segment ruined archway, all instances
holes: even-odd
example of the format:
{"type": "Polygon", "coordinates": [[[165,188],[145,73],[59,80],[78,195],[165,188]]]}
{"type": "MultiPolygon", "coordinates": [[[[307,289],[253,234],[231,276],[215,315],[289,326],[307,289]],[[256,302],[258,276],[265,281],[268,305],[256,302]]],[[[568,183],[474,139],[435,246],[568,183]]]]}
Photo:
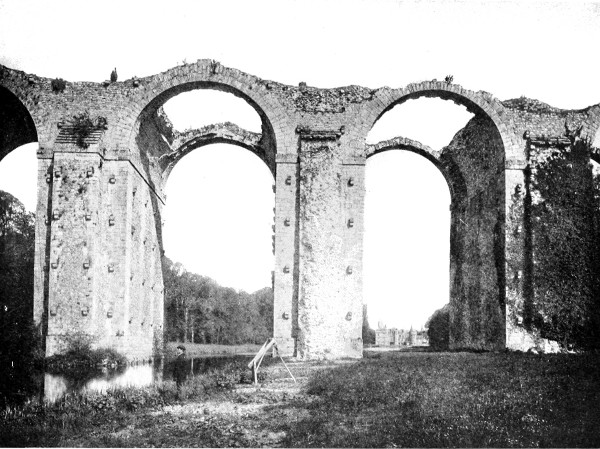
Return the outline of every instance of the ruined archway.
{"type": "MultiPolygon", "coordinates": [[[[181,338],[186,334],[189,342],[195,336],[198,343],[217,344],[257,343],[256,338],[262,343],[267,336],[265,331],[272,328],[272,274],[274,257],[272,251],[272,224],[274,201],[273,176],[264,162],[247,149],[229,144],[216,143],[204,145],[183,157],[172,170],[166,184],[166,203],[162,214],[165,257],[185,268],[187,275],[181,280],[196,279],[201,284],[210,285],[182,298],[177,287],[177,277],[165,275],[165,338],[181,338]],[[266,309],[257,304],[268,297],[269,303],[266,309]],[[186,315],[182,311],[181,304],[191,305],[186,315]]],[[[190,283],[190,290],[195,291],[197,284],[190,283]]]]}
{"type": "Polygon", "coordinates": [[[81,334],[95,336],[95,345],[112,347],[134,358],[146,357],[160,349],[162,340],[161,209],[165,199],[162,190],[171,166],[183,155],[206,142],[222,141],[244,147],[260,157],[276,176],[274,307],[274,332],[283,353],[308,358],[361,356],[360,317],[362,313],[362,244],[365,159],[370,147],[364,142],[369,131],[385,111],[410,99],[435,96],[462,104],[476,115],[440,154],[424,153],[449,176],[452,195],[451,255],[453,261],[452,346],[476,349],[527,348],[537,344],[517,320],[533,285],[527,279],[532,251],[526,238],[527,172],[529,151],[540,142],[550,148],[563,142],[565,129],[583,129],[581,137],[591,139],[598,131],[598,105],[575,111],[560,110],[527,98],[499,101],[487,92],[472,92],[452,83],[433,80],[396,89],[349,86],[325,90],[305,85],[290,86],[256,77],[205,59],[147,77],[104,83],[62,83],[0,66],[3,105],[9,104],[8,123],[23,132],[23,138],[2,134],[3,154],[20,143],[38,138],[38,201],[36,231],[36,323],[48,322],[47,355],[63,350],[66,337],[81,334]],[[247,134],[228,125],[205,130],[178,145],[161,110],[165,100],[195,88],[227,91],[247,101],[261,117],[261,136],[247,134]],[[89,138],[78,139],[71,121],[87,112],[94,123],[89,138]]]}
{"type": "MultiPolygon", "coordinates": [[[[364,301],[368,306],[369,318],[374,329],[385,327],[389,335],[393,328],[407,331],[411,328],[420,329],[431,314],[449,301],[450,231],[450,207],[451,196],[448,182],[439,167],[414,148],[399,146],[369,155],[365,167],[365,223],[363,267],[364,301]]],[[[394,344],[408,344],[407,340],[400,338],[394,344]]],[[[385,337],[386,331],[382,331],[377,334],[380,340],[385,337]]]]}
{"type": "Polygon", "coordinates": [[[141,265],[130,265],[130,276],[142,278],[142,283],[149,282],[156,288],[147,294],[145,301],[153,311],[153,325],[157,326],[140,338],[149,339],[151,333],[155,348],[161,346],[163,315],[162,309],[164,290],[162,276],[162,255],[164,254],[162,232],[162,211],[166,201],[164,190],[168,178],[174,166],[193,150],[215,143],[228,143],[248,149],[262,160],[273,175],[275,170],[275,136],[271,123],[266,114],[250,96],[230,84],[199,81],[194,81],[167,87],[162,92],[150,99],[140,112],[130,135],[130,144],[144,181],[145,186],[138,182],[142,194],[141,203],[134,199],[131,211],[134,218],[139,214],[139,222],[142,232],[139,237],[132,230],[132,240],[140,239],[151,244],[153,248],[151,255],[144,245],[139,252],[131,251],[129,255],[125,254],[125,262],[130,258],[142,261],[141,265]],[[167,101],[180,93],[197,89],[211,89],[231,93],[245,100],[258,114],[261,120],[262,133],[251,133],[231,123],[209,125],[201,129],[184,132],[175,131],[162,107],[167,101]]]}
{"type": "Polygon", "coordinates": [[[437,166],[444,175],[450,188],[451,197],[450,262],[450,347],[456,349],[464,347],[484,349],[499,349],[505,347],[506,341],[505,309],[506,305],[505,244],[505,186],[506,142],[510,142],[509,136],[499,131],[506,128],[492,102],[471,93],[463,96],[458,86],[451,90],[436,90],[432,83],[413,88],[411,92],[402,94],[394,101],[379,109],[373,123],[393,107],[409,99],[424,96],[434,96],[464,105],[475,115],[463,129],[458,132],[450,144],[438,152],[401,138],[369,146],[366,156],[392,148],[409,148],[427,158],[437,166]]]}
{"type": "Polygon", "coordinates": [[[491,120],[500,136],[501,143],[507,159],[520,158],[524,160],[524,150],[512,133],[512,123],[506,112],[503,104],[490,94],[482,91],[474,92],[463,88],[459,85],[433,80],[433,81],[411,84],[402,89],[381,89],[377,93],[381,101],[370,105],[368,118],[364,122],[368,130],[372,129],[375,124],[386,112],[408,100],[424,97],[433,97],[451,101],[466,107],[468,111],[478,115],[485,115],[491,120]]]}
{"type": "Polygon", "coordinates": [[[148,102],[139,115],[133,127],[130,137],[130,148],[139,148],[136,152],[150,184],[160,197],[165,178],[163,172],[169,173],[172,159],[183,152],[191,150],[195,143],[188,142],[185,148],[181,148],[181,137],[177,136],[163,110],[162,106],[170,99],[181,93],[198,89],[212,89],[233,94],[241,98],[254,108],[261,119],[262,129],[258,142],[250,144],[245,144],[243,138],[229,137],[226,130],[222,129],[220,135],[209,136],[210,130],[206,130],[204,137],[204,143],[213,142],[228,142],[248,147],[257,152],[273,173],[275,169],[275,135],[271,122],[264,111],[252,98],[239,89],[235,88],[230,85],[211,82],[189,82],[168,88],[148,102]]]}

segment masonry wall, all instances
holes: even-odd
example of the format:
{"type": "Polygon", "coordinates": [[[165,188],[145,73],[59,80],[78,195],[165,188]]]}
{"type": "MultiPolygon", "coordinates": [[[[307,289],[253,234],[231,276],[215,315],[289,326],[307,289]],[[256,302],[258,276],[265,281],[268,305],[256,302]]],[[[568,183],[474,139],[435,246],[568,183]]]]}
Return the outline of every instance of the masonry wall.
{"type": "Polygon", "coordinates": [[[274,303],[274,336],[281,354],[290,356],[295,355],[298,332],[298,309],[297,305],[298,291],[299,261],[297,250],[297,239],[299,223],[297,198],[299,182],[297,157],[294,153],[287,155],[280,155],[277,159],[277,172],[275,186],[275,213],[273,238],[275,262],[275,267],[273,275],[274,303]]]}
{"type": "MultiPolygon", "coordinates": [[[[74,148],[68,146],[61,152],[55,151],[52,162],[40,159],[39,180],[42,191],[52,192],[47,230],[40,230],[36,247],[40,257],[36,266],[36,288],[35,315],[37,320],[42,320],[45,313],[48,317],[46,355],[63,351],[76,341],[90,342],[93,347],[111,347],[128,355],[129,359],[146,359],[162,352],[163,291],[161,265],[161,250],[156,229],[156,216],[160,217],[155,197],[135,168],[128,161],[106,160],[96,152],[74,152],[74,148]],[[41,262],[46,240],[49,241],[49,262],[45,271],[41,262]],[[44,285],[46,272],[49,286],[44,285]],[[49,170],[50,182],[46,176],[49,170]]],[[[44,210],[41,198],[38,211],[44,210]]]]}
{"type": "Polygon", "coordinates": [[[95,153],[73,153],[67,148],[62,151],[55,151],[52,167],[52,206],[50,218],[50,230],[48,316],[48,331],[46,345],[46,355],[62,351],[75,339],[86,339],[95,335],[97,327],[102,323],[102,305],[97,294],[99,279],[102,275],[102,262],[100,236],[106,225],[102,222],[101,205],[101,157],[95,153]]]}
{"type": "Polygon", "coordinates": [[[523,329],[529,335],[530,345],[545,350],[558,350],[558,342],[575,347],[593,347],[597,342],[599,276],[598,249],[598,232],[593,222],[598,212],[594,189],[589,147],[585,141],[573,136],[557,139],[532,138],[528,141],[529,153],[529,168],[526,180],[527,193],[524,210],[526,218],[525,236],[529,248],[526,254],[530,260],[525,273],[528,287],[522,307],[511,317],[511,325],[523,329]]]}
{"type": "Polygon", "coordinates": [[[453,196],[451,274],[453,346],[477,349],[524,348],[530,343],[519,337],[524,329],[513,312],[527,306],[525,299],[539,295],[531,266],[535,260],[535,241],[527,238],[527,201],[533,192],[528,189],[526,143],[532,133],[561,138],[566,128],[582,128],[582,137],[594,136],[600,126],[600,105],[577,111],[562,111],[531,99],[499,101],[487,92],[473,92],[451,83],[426,81],[395,89],[353,86],[331,89],[286,85],[261,79],[210,60],[200,60],[152,76],[115,83],[66,83],[65,91],[53,91],[51,80],[0,66],[0,119],[9,129],[0,136],[0,159],[17,145],[37,140],[40,144],[38,181],[40,194],[37,207],[34,317],[42,327],[47,317],[49,353],[60,351],[72,336],[88,335],[137,359],[161,348],[162,323],[161,224],[162,185],[172,152],[173,133],[159,111],[164,102],[179,93],[199,88],[217,88],[247,99],[261,117],[263,134],[257,142],[236,142],[252,149],[273,169],[277,165],[275,227],[275,335],[286,354],[307,358],[361,356],[363,188],[365,137],[382,112],[407,99],[430,96],[453,100],[480,114],[459,133],[438,162],[461,173],[464,190],[453,196]],[[91,118],[104,117],[107,125],[94,131],[96,140],[86,149],[75,146],[62,125],[88,109],[91,118]]]}
{"type": "Polygon", "coordinates": [[[105,316],[113,315],[106,322],[106,327],[98,333],[104,336],[104,343],[128,355],[130,359],[145,359],[162,353],[163,303],[163,288],[161,266],[161,245],[157,235],[156,224],[160,222],[160,211],[156,197],[146,183],[144,179],[128,161],[108,160],[105,164],[104,218],[109,224],[109,230],[103,236],[105,274],[99,295],[103,303],[105,316]]]}
{"type": "Polygon", "coordinates": [[[466,192],[463,198],[453,198],[451,227],[450,347],[454,349],[466,348],[490,350],[503,348],[505,343],[504,322],[505,284],[504,257],[504,150],[499,134],[491,121],[482,115],[474,117],[463,130],[459,131],[449,146],[443,149],[444,155],[453,159],[465,182],[466,192]]]}
{"type": "Polygon", "coordinates": [[[365,166],[356,169],[343,166],[343,150],[339,141],[334,138],[322,139],[300,139],[299,231],[299,260],[298,331],[297,356],[306,359],[321,358],[362,357],[362,288],[352,277],[360,274],[360,264],[356,264],[356,259],[361,256],[362,244],[362,209],[359,204],[364,186],[361,175],[365,166]],[[353,186],[358,200],[348,190],[349,175],[354,175],[357,185],[353,186]],[[357,272],[348,273],[354,262],[357,272]],[[352,204],[359,206],[359,210],[353,208],[352,204]]]}
{"type": "Polygon", "coordinates": [[[124,352],[131,354],[138,358],[146,358],[152,355],[162,355],[163,345],[162,337],[163,327],[163,298],[164,292],[161,267],[162,245],[157,227],[162,225],[160,215],[160,202],[141,176],[129,163],[120,161],[116,163],[123,167],[123,181],[127,186],[126,197],[126,209],[122,211],[125,224],[124,238],[126,242],[123,266],[125,277],[125,293],[123,297],[123,312],[124,310],[122,345],[124,352]]]}
{"type": "Polygon", "coordinates": [[[47,300],[48,296],[49,252],[50,227],[52,189],[51,190],[53,176],[52,169],[52,158],[44,157],[38,157],[37,186],[37,200],[36,209],[35,236],[34,279],[34,305],[33,316],[35,325],[41,335],[46,335],[48,320],[47,300]]]}

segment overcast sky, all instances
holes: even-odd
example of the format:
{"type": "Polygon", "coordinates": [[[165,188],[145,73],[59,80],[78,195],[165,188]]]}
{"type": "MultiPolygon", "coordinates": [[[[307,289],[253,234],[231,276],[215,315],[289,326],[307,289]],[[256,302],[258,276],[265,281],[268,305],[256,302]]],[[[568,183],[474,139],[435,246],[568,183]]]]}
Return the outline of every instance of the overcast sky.
{"type": "MultiPolygon", "coordinates": [[[[311,1],[109,1],[0,1],[0,64],[28,72],[75,81],[104,81],[116,66],[121,80],[158,73],[186,61],[210,58],[260,77],[294,85],[302,81],[319,88],[351,85],[401,87],[407,83],[453,75],[455,82],[471,90],[486,90],[502,100],[524,95],[563,108],[581,108],[600,102],[600,4],[596,2],[480,2],[367,0],[311,1]]],[[[401,151],[374,157],[367,163],[367,188],[365,252],[365,294],[372,326],[381,320],[400,327],[421,326],[430,314],[448,300],[448,190],[440,173],[422,158],[401,151]]],[[[189,269],[212,277],[221,283],[250,291],[269,285],[271,268],[272,176],[256,157],[238,148],[210,146],[192,153],[176,166],[167,185],[168,205],[165,214],[165,243],[167,255],[182,262],[189,269]],[[231,167],[227,173],[220,168],[226,163],[231,167]]],[[[385,115],[371,132],[369,142],[402,135],[440,149],[470,117],[462,107],[433,98],[409,102],[385,115]]],[[[232,96],[204,92],[175,98],[166,110],[179,128],[229,120],[249,129],[259,130],[256,113],[232,96]]],[[[35,149],[11,153],[0,165],[0,189],[12,191],[28,205],[35,202],[35,149]]]]}

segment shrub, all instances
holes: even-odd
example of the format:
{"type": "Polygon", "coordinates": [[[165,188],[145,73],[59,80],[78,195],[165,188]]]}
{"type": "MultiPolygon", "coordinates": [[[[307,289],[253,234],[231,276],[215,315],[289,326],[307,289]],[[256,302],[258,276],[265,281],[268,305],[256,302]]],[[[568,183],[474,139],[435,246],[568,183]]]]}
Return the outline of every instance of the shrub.
{"type": "Polygon", "coordinates": [[[64,79],[60,78],[56,78],[51,81],[51,87],[53,92],[56,93],[60,93],[64,91],[66,87],[66,82],[64,79]]]}
{"type": "Polygon", "coordinates": [[[430,348],[438,350],[449,350],[449,304],[446,304],[443,308],[436,310],[428,320],[428,333],[430,348]]]}
{"type": "Polygon", "coordinates": [[[93,337],[81,334],[69,337],[67,350],[62,354],[55,354],[46,359],[47,368],[51,372],[57,370],[63,373],[70,374],[77,373],[90,367],[94,367],[102,365],[117,366],[126,364],[127,360],[124,356],[113,349],[109,348],[104,348],[92,349],[93,337]]]}
{"type": "Polygon", "coordinates": [[[85,142],[85,138],[87,138],[95,128],[94,122],[91,119],[87,110],[83,113],[78,115],[74,115],[71,123],[73,126],[73,132],[77,139],[77,145],[82,148],[86,148],[90,145],[85,142]]]}
{"type": "Polygon", "coordinates": [[[84,140],[95,130],[105,128],[107,125],[107,119],[101,116],[97,117],[95,121],[91,119],[88,111],[86,111],[78,115],[74,115],[70,122],[72,126],[72,131],[78,140],[76,142],[79,147],[86,148],[90,145],[84,140]]]}
{"type": "Polygon", "coordinates": [[[233,362],[227,364],[221,368],[210,371],[207,375],[214,385],[214,388],[224,390],[232,390],[236,384],[240,383],[242,378],[242,374],[245,370],[245,367],[242,362],[233,362]]]}

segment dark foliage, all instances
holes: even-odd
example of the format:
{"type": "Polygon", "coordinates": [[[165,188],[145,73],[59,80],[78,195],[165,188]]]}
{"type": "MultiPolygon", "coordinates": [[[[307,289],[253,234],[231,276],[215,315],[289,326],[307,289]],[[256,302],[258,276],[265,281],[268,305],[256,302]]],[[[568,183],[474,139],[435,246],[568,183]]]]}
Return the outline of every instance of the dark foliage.
{"type": "Polygon", "coordinates": [[[110,81],[113,83],[117,81],[118,77],[116,68],[114,68],[110,75],[110,81]]]}
{"type": "Polygon", "coordinates": [[[8,193],[0,191],[0,373],[0,406],[27,396],[34,387],[31,375],[35,361],[40,359],[39,342],[33,323],[33,288],[34,240],[34,215],[26,211],[18,200],[8,193]]]}
{"type": "Polygon", "coordinates": [[[72,126],[72,131],[77,139],[76,144],[81,148],[86,148],[90,146],[85,139],[90,136],[92,132],[98,129],[104,129],[107,125],[107,119],[101,116],[97,117],[95,121],[90,117],[88,110],[83,113],[73,116],[70,122],[72,126]]]}
{"type": "Polygon", "coordinates": [[[66,82],[64,79],[60,78],[56,78],[51,81],[51,87],[53,92],[56,93],[60,93],[64,91],[66,87],[66,82]]]}
{"type": "Polygon", "coordinates": [[[54,355],[46,359],[46,369],[50,372],[55,372],[67,375],[72,374],[78,375],[82,371],[89,371],[90,367],[112,366],[123,365],[127,362],[126,358],[115,350],[108,348],[104,348],[92,349],[93,338],[87,335],[74,335],[67,338],[68,349],[63,353],[54,355]]]}
{"type": "Polygon", "coordinates": [[[370,327],[368,319],[367,306],[365,303],[363,306],[363,317],[362,332],[362,336],[363,344],[370,344],[374,346],[376,339],[375,331],[370,327]]]}
{"type": "Polygon", "coordinates": [[[180,263],[174,263],[167,258],[163,258],[163,276],[165,288],[165,310],[166,340],[187,342],[221,344],[263,343],[273,332],[273,294],[271,288],[264,288],[251,294],[218,285],[213,279],[186,271],[180,263]]]}
{"type": "Polygon", "coordinates": [[[450,307],[448,303],[443,307],[435,311],[432,316],[428,319],[426,325],[424,326],[428,328],[429,345],[433,350],[449,350],[449,317],[450,307]]]}
{"type": "Polygon", "coordinates": [[[598,284],[600,269],[598,256],[600,204],[598,200],[598,192],[594,193],[594,182],[589,159],[589,144],[583,140],[573,139],[572,145],[562,148],[553,148],[535,152],[531,156],[531,237],[533,252],[532,275],[534,295],[524,317],[526,326],[540,330],[543,337],[558,341],[565,347],[589,348],[598,346],[598,284]]]}

